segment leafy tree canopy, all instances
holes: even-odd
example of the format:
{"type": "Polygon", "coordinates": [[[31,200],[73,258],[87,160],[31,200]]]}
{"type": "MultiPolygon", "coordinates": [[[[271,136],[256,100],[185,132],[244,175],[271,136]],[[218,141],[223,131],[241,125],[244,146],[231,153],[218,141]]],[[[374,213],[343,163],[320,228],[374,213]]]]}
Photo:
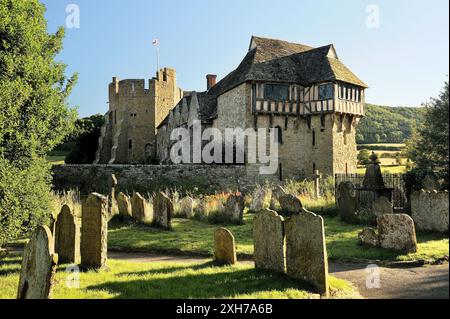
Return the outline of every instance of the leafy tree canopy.
{"type": "Polygon", "coordinates": [[[50,212],[50,172],[44,156],[64,139],[67,134],[71,132],[77,111],[69,108],[66,100],[77,80],[76,74],[68,79],[65,75],[65,65],[54,60],[61,50],[64,31],[61,27],[55,34],[49,34],[44,16],[45,8],[38,0],[0,0],[0,244],[29,230],[48,219],[50,212]]]}

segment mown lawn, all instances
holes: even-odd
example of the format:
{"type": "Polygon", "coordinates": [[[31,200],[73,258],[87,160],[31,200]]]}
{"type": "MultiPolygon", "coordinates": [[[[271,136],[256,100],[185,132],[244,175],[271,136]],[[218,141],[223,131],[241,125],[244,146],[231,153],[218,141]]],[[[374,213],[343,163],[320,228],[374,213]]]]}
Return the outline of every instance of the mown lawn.
{"type": "MultiPolygon", "coordinates": [[[[56,277],[57,281],[52,298],[57,299],[108,299],[112,298],[129,299],[175,299],[208,298],[282,299],[289,298],[301,299],[310,298],[318,298],[309,285],[280,275],[254,269],[253,265],[239,265],[231,267],[217,267],[210,263],[138,263],[112,260],[108,260],[109,271],[81,273],[79,278],[80,288],[68,288],[66,284],[67,276],[65,265],[59,266],[56,277]]],[[[16,255],[10,255],[0,260],[0,299],[10,299],[16,297],[21,257],[16,255]]],[[[331,294],[333,298],[360,298],[354,287],[349,283],[330,276],[331,294]]]]}
{"type": "MultiPolygon", "coordinates": [[[[131,224],[125,225],[112,222],[110,226],[108,246],[125,250],[145,251],[162,253],[177,254],[212,256],[214,247],[213,236],[214,232],[219,226],[193,220],[173,219],[173,231],[165,231],[154,229],[150,227],[131,224]]],[[[357,239],[358,232],[362,230],[363,226],[346,224],[340,221],[338,217],[325,217],[325,230],[328,255],[331,260],[344,260],[351,261],[374,260],[409,261],[422,260],[426,262],[432,262],[449,255],[449,243],[448,236],[418,233],[418,253],[405,255],[378,248],[366,248],[359,245],[357,239]]],[[[237,252],[239,256],[250,257],[253,253],[252,226],[253,215],[249,214],[245,216],[245,225],[233,225],[225,226],[235,235],[237,252]]]]}

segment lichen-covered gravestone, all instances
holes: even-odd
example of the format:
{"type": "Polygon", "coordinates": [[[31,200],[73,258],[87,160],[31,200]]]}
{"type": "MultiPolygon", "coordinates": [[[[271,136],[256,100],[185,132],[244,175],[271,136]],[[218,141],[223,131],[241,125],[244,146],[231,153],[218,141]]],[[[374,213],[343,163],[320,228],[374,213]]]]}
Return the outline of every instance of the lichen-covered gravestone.
{"type": "Polygon", "coordinates": [[[62,208],[60,213],[57,218],[55,229],[55,250],[58,254],[60,263],[75,263],[79,262],[80,254],[80,228],[75,219],[73,215],[69,206],[65,205],[62,208]]]}
{"type": "Polygon", "coordinates": [[[81,266],[86,269],[100,269],[106,267],[107,255],[107,244],[108,222],[108,199],[99,194],[94,193],[89,195],[87,199],[82,202],[82,219],[81,242],[81,266]]]}
{"type": "Polygon", "coordinates": [[[146,208],[146,203],[144,197],[143,197],[139,194],[140,193],[134,192],[131,200],[132,214],[133,218],[137,221],[142,223],[150,221],[150,217],[146,208]]]}
{"type": "Polygon", "coordinates": [[[284,219],[275,212],[268,209],[265,209],[256,215],[254,219],[253,226],[254,250],[255,266],[260,269],[271,270],[280,273],[285,273],[286,269],[285,258],[284,219]]]}
{"type": "Polygon", "coordinates": [[[222,265],[234,265],[237,261],[235,243],[235,239],[232,233],[228,229],[224,228],[219,228],[221,229],[216,230],[214,236],[215,258],[215,262],[222,265]]]}
{"type": "Polygon", "coordinates": [[[277,205],[279,202],[280,197],[281,197],[287,194],[286,193],[284,189],[280,186],[276,186],[272,191],[271,203],[270,204],[270,209],[275,210],[277,205]]]}
{"type": "Polygon", "coordinates": [[[304,210],[301,214],[294,215],[285,221],[286,229],[286,260],[287,274],[292,277],[306,281],[312,284],[317,288],[318,292],[327,297],[329,296],[328,271],[327,251],[326,250],[324,225],[322,217],[304,210]]]}
{"type": "Polygon", "coordinates": [[[244,197],[241,195],[230,195],[225,205],[225,212],[227,215],[229,221],[237,223],[241,223],[243,222],[244,202],[244,197]]]}
{"type": "Polygon", "coordinates": [[[284,195],[279,198],[279,202],[281,207],[281,210],[283,213],[291,215],[292,214],[297,214],[301,212],[302,210],[302,205],[300,200],[296,197],[290,194],[285,194],[287,195],[284,195]]]}
{"type": "Polygon", "coordinates": [[[356,191],[354,185],[350,182],[343,182],[339,184],[337,191],[337,203],[339,214],[342,220],[346,222],[353,223],[358,222],[357,209],[357,204],[356,191]]]}
{"type": "Polygon", "coordinates": [[[180,213],[181,215],[186,217],[186,218],[190,219],[194,217],[194,209],[193,211],[194,205],[194,201],[191,197],[187,196],[188,197],[184,197],[180,202],[180,213]]]}
{"type": "Polygon", "coordinates": [[[171,220],[173,215],[173,204],[169,197],[167,197],[164,193],[160,192],[155,194],[153,203],[154,215],[153,225],[164,229],[171,230],[172,228],[171,224],[171,220]]]}
{"type": "Polygon", "coordinates": [[[253,199],[250,207],[250,211],[253,212],[259,212],[264,209],[269,208],[272,194],[271,195],[271,190],[270,190],[263,188],[259,188],[254,192],[253,197],[253,199]]]}
{"type": "Polygon", "coordinates": [[[54,241],[50,229],[46,226],[41,226],[36,229],[27,245],[26,245],[23,256],[19,282],[17,298],[20,299],[48,299],[51,297],[52,287],[58,261],[58,256],[54,251],[54,241]]]}
{"type": "Polygon", "coordinates": [[[364,228],[358,235],[358,240],[360,245],[377,247],[380,243],[379,242],[379,237],[377,231],[373,228],[364,228]]]}
{"type": "Polygon", "coordinates": [[[119,215],[122,219],[128,219],[132,217],[132,209],[130,199],[128,196],[121,192],[118,194],[117,201],[118,205],[119,215]]]}
{"type": "Polygon", "coordinates": [[[417,230],[422,231],[430,231],[444,233],[449,232],[449,194],[447,191],[443,192],[439,192],[435,191],[429,192],[422,190],[421,191],[415,192],[411,195],[411,207],[412,217],[415,223],[417,230]]]}
{"type": "Polygon", "coordinates": [[[389,249],[404,253],[413,253],[417,252],[417,242],[415,228],[413,219],[409,216],[405,214],[387,214],[377,218],[378,230],[381,248],[389,249]]]}

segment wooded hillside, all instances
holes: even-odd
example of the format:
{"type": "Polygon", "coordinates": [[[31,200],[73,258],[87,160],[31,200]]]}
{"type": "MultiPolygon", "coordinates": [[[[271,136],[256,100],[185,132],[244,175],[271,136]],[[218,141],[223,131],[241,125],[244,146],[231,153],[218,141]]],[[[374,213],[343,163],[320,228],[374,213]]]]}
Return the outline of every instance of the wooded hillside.
{"type": "Polygon", "coordinates": [[[361,120],[357,130],[357,140],[358,144],[380,143],[403,143],[412,136],[413,129],[417,124],[418,120],[423,116],[425,108],[421,107],[396,107],[382,106],[370,104],[366,104],[366,114],[365,118],[361,120]]]}

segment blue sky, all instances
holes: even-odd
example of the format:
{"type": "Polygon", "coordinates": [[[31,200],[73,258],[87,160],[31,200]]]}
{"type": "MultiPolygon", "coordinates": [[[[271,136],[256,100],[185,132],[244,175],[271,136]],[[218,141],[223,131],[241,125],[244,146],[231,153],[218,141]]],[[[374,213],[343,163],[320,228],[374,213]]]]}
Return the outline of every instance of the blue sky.
{"type": "Polygon", "coordinates": [[[186,90],[204,91],[206,86],[205,75],[209,73],[217,74],[220,79],[234,69],[245,55],[252,35],[276,38],[316,46],[334,43],[341,60],[371,87],[367,92],[367,102],[376,104],[417,106],[438,94],[449,74],[449,0],[347,0],[343,1],[323,0],[157,0],[42,0],[47,7],[46,17],[49,22],[49,29],[52,33],[67,20],[66,5],[77,4],[80,9],[80,28],[67,29],[63,52],[57,58],[68,65],[68,74],[78,72],[80,76],[78,84],[70,98],[70,105],[79,107],[80,117],[107,111],[107,86],[113,76],[121,78],[152,78],[156,71],[156,57],[154,48],[151,43],[153,38],[160,38],[160,65],[174,67],[177,71],[179,86],[186,90]],[[368,28],[366,21],[370,14],[365,11],[370,4],[375,4],[379,9],[379,28],[368,28]]]}

